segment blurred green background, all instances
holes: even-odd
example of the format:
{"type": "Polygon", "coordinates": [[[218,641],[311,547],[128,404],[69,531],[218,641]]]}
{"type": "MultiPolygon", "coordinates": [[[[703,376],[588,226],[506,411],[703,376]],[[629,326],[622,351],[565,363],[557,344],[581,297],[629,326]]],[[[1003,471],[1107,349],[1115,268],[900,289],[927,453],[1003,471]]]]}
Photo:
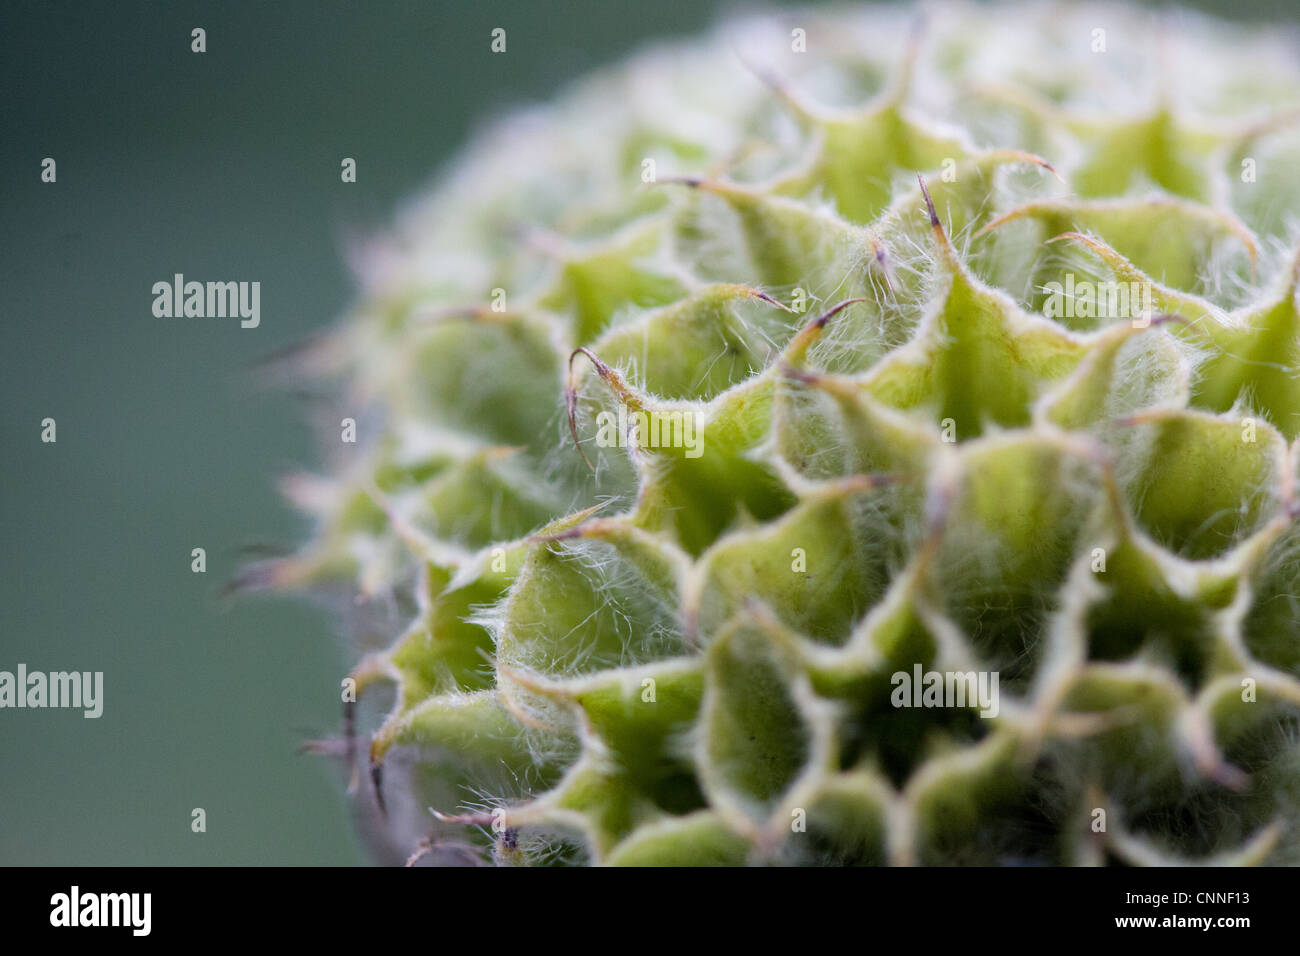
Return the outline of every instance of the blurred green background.
{"type": "MultiPolygon", "coordinates": [[[[341,254],[347,238],[382,227],[399,201],[418,189],[474,128],[517,103],[547,99],[568,81],[650,39],[693,32],[718,17],[720,5],[699,0],[558,0],[405,2],[21,3],[0,6],[0,303],[0,669],[104,671],[105,705],[98,721],[60,710],[0,710],[0,864],[364,863],[337,773],[324,758],[297,756],[299,741],[337,730],[339,680],[350,663],[336,625],[320,609],[282,599],[221,600],[216,591],[238,569],[245,544],[296,542],[306,529],[277,496],[275,476],[317,460],[308,412],[292,395],[255,384],[256,361],[333,320],[353,295],[341,254]],[[235,320],[157,319],[150,287],[177,271],[197,280],[260,280],[262,327],[243,331],[235,320]],[[490,30],[508,29],[508,54],[489,53],[490,30]],[[340,183],[340,159],[357,158],[358,183],[340,183]],[[58,443],[41,444],[40,421],[57,419],[58,443]],[[190,550],[207,549],[208,573],[192,574],[190,550]],[[190,30],[207,30],[207,53],[190,53],[190,30]],[[57,160],[57,184],[40,182],[41,159],[57,160]],[[194,807],[207,811],[207,833],[190,832],[194,807]]],[[[1233,17],[1263,17],[1288,8],[1278,2],[1230,4],[1233,17]]]]}

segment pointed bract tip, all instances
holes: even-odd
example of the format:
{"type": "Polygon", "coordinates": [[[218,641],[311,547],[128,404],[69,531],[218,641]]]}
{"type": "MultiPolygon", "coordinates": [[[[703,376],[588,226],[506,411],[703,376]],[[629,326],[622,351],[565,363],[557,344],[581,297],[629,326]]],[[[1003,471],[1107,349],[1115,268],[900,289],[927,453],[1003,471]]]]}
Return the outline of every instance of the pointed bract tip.
{"type": "Polygon", "coordinates": [[[664,185],[681,185],[693,189],[697,189],[706,185],[709,181],[705,177],[697,176],[682,175],[680,176],[673,176],[661,177],[655,180],[653,184],[664,185]]]}
{"type": "Polygon", "coordinates": [[[575,445],[588,468],[594,475],[596,468],[586,454],[577,431],[576,420],[576,407],[577,393],[574,381],[574,361],[579,354],[584,355],[591,361],[597,372],[603,378],[607,377],[609,370],[607,366],[587,348],[579,346],[571,351],[568,362],[569,376],[565,391],[566,411],[570,433],[575,445]]]}
{"type": "Polygon", "coordinates": [[[819,328],[824,327],[830,320],[852,304],[868,301],[866,297],[856,297],[843,300],[830,308],[815,319],[812,324],[819,328]]]}
{"type": "Polygon", "coordinates": [[[526,544],[546,544],[581,538],[586,534],[582,525],[550,533],[542,533],[531,535],[524,539],[526,544]]]}
{"type": "Polygon", "coordinates": [[[747,293],[752,297],[766,302],[788,312],[794,311],[771,295],[760,289],[754,288],[747,288],[747,293]]]}
{"type": "Polygon", "coordinates": [[[369,767],[369,773],[376,801],[377,807],[382,818],[387,819],[387,810],[382,787],[383,775],[383,765],[381,761],[372,758],[369,767]]]}
{"type": "Polygon", "coordinates": [[[432,852],[434,844],[430,838],[424,838],[418,843],[413,851],[406,859],[403,865],[407,868],[413,867],[418,861],[432,852]]]}
{"type": "Polygon", "coordinates": [[[939,228],[941,224],[923,176],[918,173],[917,178],[928,211],[931,228],[939,228]]]}
{"type": "Polygon", "coordinates": [[[281,558],[253,563],[241,569],[232,577],[223,583],[218,591],[218,597],[224,599],[245,594],[276,589],[292,582],[295,578],[294,570],[298,566],[294,558],[281,558]]]}
{"type": "Polygon", "coordinates": [[[347,754],[348,744],[347,740],[336,738],[321,738],[301,741],[296,752],[301,755],[343,756],[347,754]]]}

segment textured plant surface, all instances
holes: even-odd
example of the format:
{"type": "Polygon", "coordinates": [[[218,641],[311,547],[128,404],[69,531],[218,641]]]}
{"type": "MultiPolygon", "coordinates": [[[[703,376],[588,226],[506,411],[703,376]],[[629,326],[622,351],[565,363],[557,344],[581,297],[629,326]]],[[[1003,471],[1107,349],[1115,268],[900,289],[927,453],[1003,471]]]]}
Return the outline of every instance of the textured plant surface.
{"type": "Polygon", "coordinates": [[[277,585],[352,590],[365,651],[353,674],[366,702],[392,704],[354,744],[362,801],[388,804],[371,825],[383,846],[438,862],[779,863],[1300,862],[1300,576],[1295,497],[1299,426],[1300,83],[1292,44],[1278,32],[1121,8],[932,6],[924,11],[859,8],[728,22],[703,41],[650,51],[489,132],[359,265],[364,292],[352,316],[310,354],[317,374],[337,380],[362,441],[342,446],[328,476],[291,478],[289,494],[319,521],[313,541],[269,572],[277,585]],[[923,671],[998,673],[998,715],[967,707],[896,708],[893,674],[923,671]],[[1052,292],[1084,283],[1150,289],[1150,312],[1110,316],[1052,292]],[[702,428],[696,448],[605,427],[619,407],[702,428]]]}

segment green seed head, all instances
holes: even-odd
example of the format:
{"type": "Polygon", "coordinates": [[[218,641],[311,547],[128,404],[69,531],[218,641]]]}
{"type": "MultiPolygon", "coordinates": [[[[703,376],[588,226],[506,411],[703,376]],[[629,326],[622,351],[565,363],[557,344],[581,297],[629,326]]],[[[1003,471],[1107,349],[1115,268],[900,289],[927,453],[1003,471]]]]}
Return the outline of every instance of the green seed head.
{"type": "Polygon", "coordinates": [[[365,701],[388,707],[355,743],[361,801],[386,807],[369,825],[388,852],[452,863],[901,863],[1300,862],[1300,544],[1295,521],[1300,398],[1300,179],[1300,84],[1292,42],[1275,31],[1123,8],[932,6],[922,21],[898,9],[852,8],[728,22],[704,39],[648,51],[485,133],[365,259],[357,308],[311,355],[314,373],[335,378],[359,433],[327,476],[289,482],[318,529],[296,558],[271,568],[273,581],[354,592],[366,647],[352,675],[365,701]]]}

